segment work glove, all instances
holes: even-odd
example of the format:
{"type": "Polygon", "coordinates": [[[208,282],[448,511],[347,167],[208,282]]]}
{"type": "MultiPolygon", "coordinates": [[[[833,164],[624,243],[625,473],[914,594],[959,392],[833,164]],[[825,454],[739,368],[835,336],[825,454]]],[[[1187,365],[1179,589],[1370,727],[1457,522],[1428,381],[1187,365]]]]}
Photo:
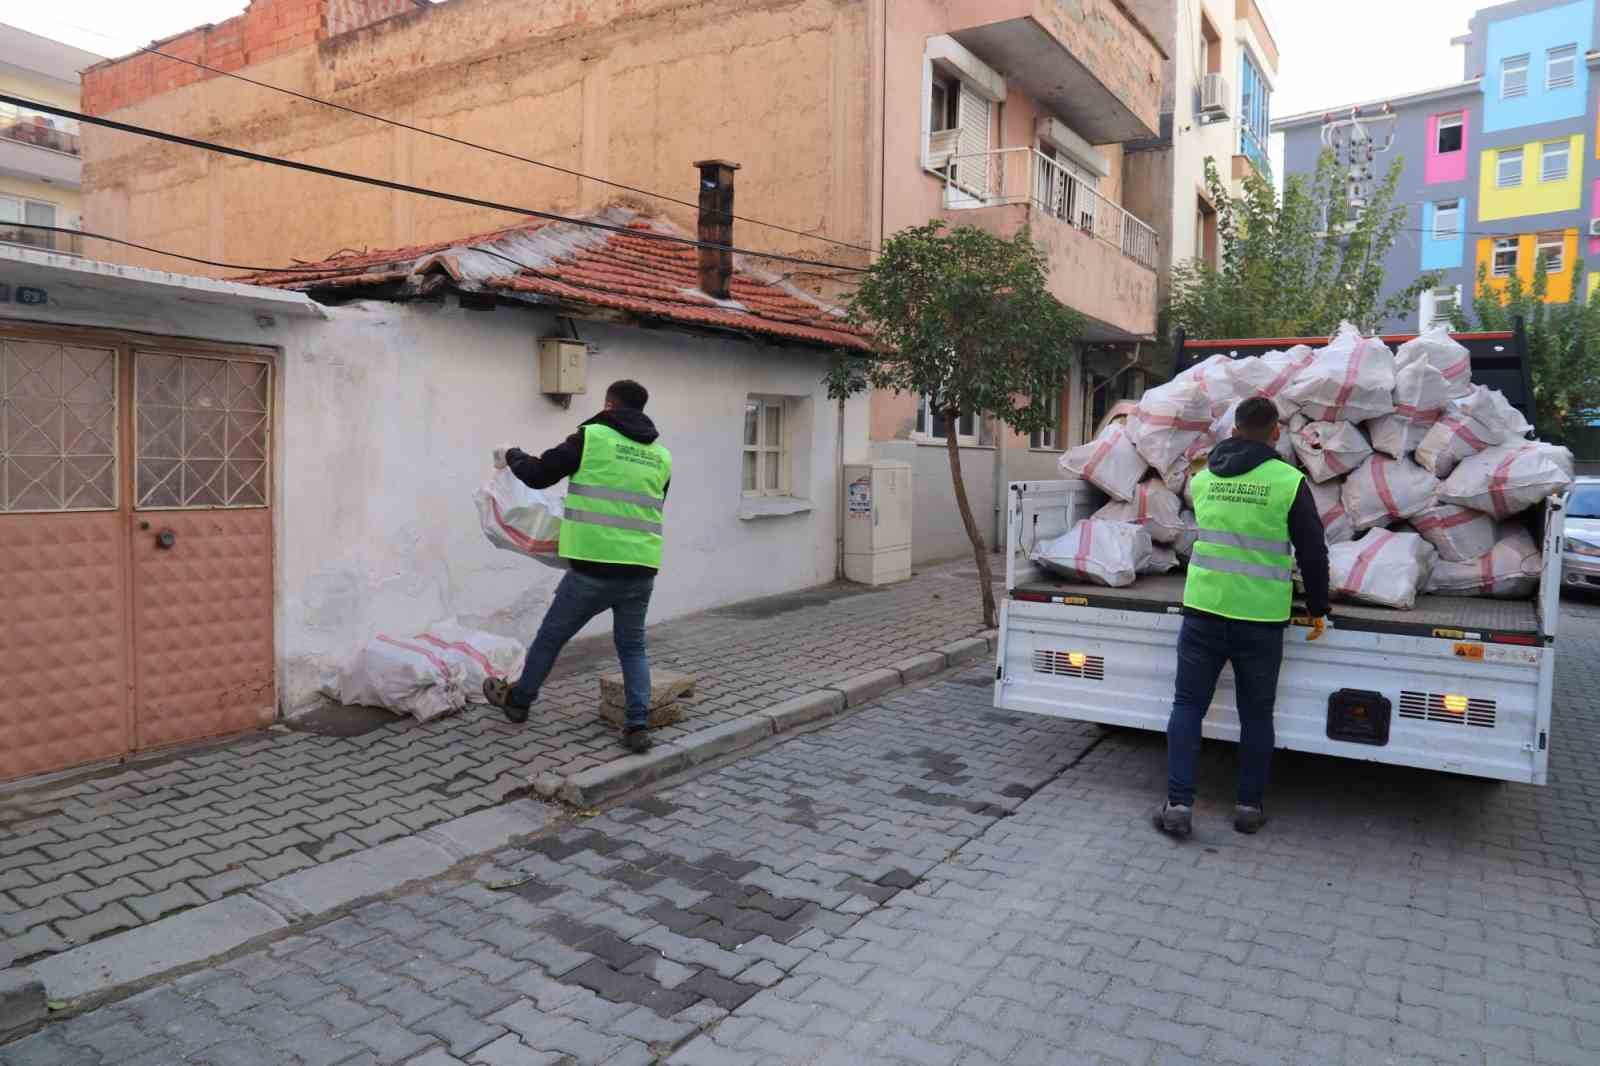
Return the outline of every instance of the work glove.
{"type": "Polygon", "coordinates": [[[504,465],[508,466],[512,466],[528,457],[526,453],[519,448],[515,447],[511,447],[504,450],[503,455],[504,465]]]}
{"type": "Polygon", "coordinates": [[[1310,631],[1307,635],[1306,640],[1310,642],[1318,640],[1322,638],[1326,631],[1326,617],[1316,617],[1311,619],[1310,624],[1310,631]]]}

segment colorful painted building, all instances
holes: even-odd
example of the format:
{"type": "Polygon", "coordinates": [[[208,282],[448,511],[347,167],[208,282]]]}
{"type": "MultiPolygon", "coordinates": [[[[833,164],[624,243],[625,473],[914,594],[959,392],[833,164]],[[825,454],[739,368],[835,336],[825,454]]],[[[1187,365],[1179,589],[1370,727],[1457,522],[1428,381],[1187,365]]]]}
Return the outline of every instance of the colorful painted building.
{"type": "Polygon", "coordinates": [[[1366,101],[1278,119],[1271,128],[1284,134],[1284,173],[1311,175],[1324,148],[1333,147],[1351,181],[1352,203],[1359,209],[1362,191],[1381,180],[1393,161],[1405,162],[1396,201],[1407,208],[1407,220],[1388,258],[1386,284],[1393,291],[1406,287],[1423,271],[1439,271],[1442,280],[1405,315],[1386,324],[1394,329],[1423,327],[1473,299],[1480,264],[1488,272],[1488,285],[1504,287],[1513,275],[1531,285],[1538,261],[1546,263],[1551,300],[1567,299],[1580,261],[1591,293],[1600,263],[1600,109],[1590,72],[1600,66],[1600,13],[1594,0],[1516,0],[1477,11],[1466,33],[1449,42],[1463,49],[1463,81],[1383,101],[1366,101]]]}

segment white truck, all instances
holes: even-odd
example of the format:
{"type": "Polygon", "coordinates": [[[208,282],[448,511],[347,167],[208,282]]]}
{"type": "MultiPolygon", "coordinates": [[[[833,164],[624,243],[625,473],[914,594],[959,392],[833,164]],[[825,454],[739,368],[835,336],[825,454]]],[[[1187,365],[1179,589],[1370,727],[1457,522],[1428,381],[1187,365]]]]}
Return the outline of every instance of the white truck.
{"type": "MultiPolygon", "coordinates": [[[[1537,594],[1529,601],[1423,596],[1409,612],[1335,601],[1329,630],[1319,642],[1304,641],[1309,619],[1296,617],[1288,630],[1275,714],[1276,743],[1281,748],[1541,785],[1547,776],[1562,558],[1562,502],[1554,497],[1534,519],[1544,547],[1544,568],[1537,594]]],[[[1015,482],[1010,486],[1005,577],[994,699],[996,708],[1164,732],[1172,706],[1184,579],[1183,573],[1144,577],[1122,589],[1067,582],[1029,562],[1032,546],[1064,533],[1103,504],[1105,497],[1086,481],[1015,482]]],[[[1238,723],[1231,669],[1225,669],[1202,731],[1206,737],[1238,741],[1238,723]]]]}

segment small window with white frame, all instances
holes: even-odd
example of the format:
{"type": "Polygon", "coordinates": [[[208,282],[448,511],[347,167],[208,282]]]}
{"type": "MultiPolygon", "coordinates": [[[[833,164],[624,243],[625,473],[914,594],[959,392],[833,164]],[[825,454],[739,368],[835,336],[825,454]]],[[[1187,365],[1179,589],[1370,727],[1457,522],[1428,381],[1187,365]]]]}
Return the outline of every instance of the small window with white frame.
{"type": "MultiPolygon", "coordinates": [[[[926,396],[919,396],[915,431],[918,436],[930,441],[945,442],[947,438],[947,419],[945,415],[932,409],[926,396]]],[[[957,443],[963,446],[974,446],[984,443],[980,438],[981,428],[979,419],[971,412],[961,414],[957,420],[957,443]]]]}
{"type": "Polygon", "coordinates": [[[1461,305],[1461,286],[1444,286],[1431,290],[1431,316],[1422,324],[1424,329],[1440,325],[1449,326],[1453,324],[1452,316],[1461,305]]]}
{"type": "Polygon", "coordinates": [[[1569,175],[1570,145],[1566,139],[1544,142],[1541,153],[1541,182],[1546,183],[1565,182],[1569,175]]]}
{"type": "Polygon", "coordinates": [[[1577,83],[1577,44],[1567,44],[1547,50],[1546,73],[1546,90],[1553,90],[1571,88],[1577,83]]]}
{"type": "Polygon", "coordinates": [[[1494,240],[1491,276],[1500,277],[1508,277],[1515,273],[1518,265],[1519,253],[1519,240],[1515,237],[1494,240]]]}
{"type": "Polygon", "coordinates": [[[1036,450],[1060,450],[1060,403],[1061,395],[1059,389],[1045,393],[1044,403],[1049,421],[1045,429],[1030,433],[1029,447],[1036,450]]]}
{"type": "Polygon", "coordinates": [[[1562,273],[1565,268],[1565,234],[1559,231],[1540,233],[1537,242],[1537,263],[1542,266],[1547,274],[1554,275],[1562,273]]]}
{"type": "Polygon", "coordinates": [[[1523,165],[1524,153],[1521,147],[1509,149],[1503,149],[1498,152],[1496,162],[1497,166],[1496,179],[1497,186],[1501,188],[1509,188],[1521,186],[1523,178],[1523,165]]]}
{"type": "Polygon", "coordinates": [[[1458,198],[1439,202],[1435,205],[1433,235],[1435,240],[1453,240],[1460,236],[1460,223],[1461,203],[1458,198]]]}
{"type": "Polygon", "coordinates": [[[1526,96],[1528,91],[1529,54],[1524,53],[1503,58],[1501,68],[1501,99],[1514,99],[1526,96]]]}
{"type": "Polygon", "coordinates": [[[1441,155],[1461,151],[1464,144],[1464,112],[1455,112],[1440,116],[1437,129],[1436,152],[1441,155]]]}
{"type": "Polygon", "coordinates": [[[790,495],[790,456],[785,402],[779,398],[752,396],[746,400],[743,448],[742,492],[745,497],[790,495]]]}

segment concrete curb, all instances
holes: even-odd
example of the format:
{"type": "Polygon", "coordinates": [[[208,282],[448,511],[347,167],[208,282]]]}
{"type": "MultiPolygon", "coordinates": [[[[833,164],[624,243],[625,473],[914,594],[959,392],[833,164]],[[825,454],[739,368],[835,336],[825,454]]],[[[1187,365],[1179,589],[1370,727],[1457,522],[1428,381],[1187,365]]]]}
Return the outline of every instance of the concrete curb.
{"type": "Polygon", "coordinates": [[[989,630],[977,636],[952,643],[936,651],[914,656],[884,669],[873,670],[754,713],[658,746],[647,755],[626,757],[564,777],[544,773],[534,782],[535,794],[586,810],[600,803],[709,760],[756,745],[776,735],[841,714],[909,684],[993,653],[998,644],[998,630],[989,630]]]}
{"type": "Polygon", "coordinates": [[[43,981],[27,969],[0,971],[0,1038],[4,1038],[7,1033],[42,1019],[47,1011],[47,998],[43,981]]]}

